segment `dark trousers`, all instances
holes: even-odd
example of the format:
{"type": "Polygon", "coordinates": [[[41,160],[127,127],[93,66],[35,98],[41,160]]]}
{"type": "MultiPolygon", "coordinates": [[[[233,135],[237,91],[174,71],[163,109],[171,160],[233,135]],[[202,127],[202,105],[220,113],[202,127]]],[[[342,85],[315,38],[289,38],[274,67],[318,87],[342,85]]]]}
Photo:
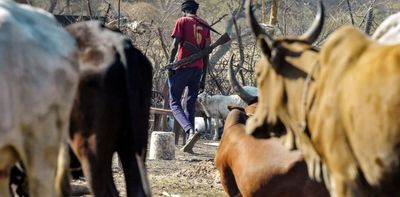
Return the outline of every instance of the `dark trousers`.
{"type": "Polygon", "coordinates": [[[186,133],[190,129],[194,129],[195,109],[195,105],[199,89],[201,77],[202,77],[202,69],[196,68],[183,68],[175,71],[168,79],[170,100],[170,106],[175,119],[181,126],[186,133]],[[183,100],[187,102],[181,103],[181,98],[186,86],[188,87],[188,91],[187,98],[183,100]]]}

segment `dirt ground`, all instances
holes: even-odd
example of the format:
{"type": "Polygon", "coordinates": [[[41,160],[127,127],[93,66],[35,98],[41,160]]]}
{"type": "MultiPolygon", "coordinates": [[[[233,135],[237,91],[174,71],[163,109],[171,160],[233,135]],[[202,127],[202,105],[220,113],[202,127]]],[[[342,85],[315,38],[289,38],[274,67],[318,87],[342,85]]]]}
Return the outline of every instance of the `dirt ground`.
{"type": "MultiPolygon", "coordinates": [[[[213,160],[217,147],[204,144],[212,142],[212,141],[204,139],[200,139],[197,143],[193,150],[195,154],[182,153],[179,149],[183,146],[177,145],[175,149],[175,160],[147,160],[147,167],[151,189],[154,197],[223,197],[227,196],[224,192],[220,183],[219,173],[215,168],[213,160]]],[[[125,189],[124,178],[121,170],[117,164],[117,159],[114,159],[113,171],[114,175],[114,179],[120,192],[120,196],[126,196],[125,189]]],[[[86,184],[85,180],[74,180],[72,184],[85,186],[86,184]]],[[[78,195],[88,197],[92,195],[78,195]]]]}

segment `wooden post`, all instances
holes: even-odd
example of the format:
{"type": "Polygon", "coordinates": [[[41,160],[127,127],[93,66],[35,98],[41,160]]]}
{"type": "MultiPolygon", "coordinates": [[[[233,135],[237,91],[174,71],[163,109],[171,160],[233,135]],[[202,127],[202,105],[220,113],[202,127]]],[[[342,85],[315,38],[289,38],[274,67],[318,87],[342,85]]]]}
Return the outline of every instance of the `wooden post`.
{"type": "MultiPolygon", "coordinates": [[[[163,108],[166,109],[170,109],[169,102],[169,89],[168,80],[166,80],[164,84],[163,91],[162,89],[162,94],[164,99],[163,108]]],[[[163,130],[165,130],[165,129],[167,125],[167,120],[166,116],[163,116],[161,120],[161,122],[163,130]]],[[[172,112],[171,115],[172,117],[172,112]]]]}
{"type": "Polygon", "coordinates": [[[158,114],[159,113],[154,113],[153,129],[154,130],[163,130],[160,125],[161,125],[162,115],[158,114]]]}

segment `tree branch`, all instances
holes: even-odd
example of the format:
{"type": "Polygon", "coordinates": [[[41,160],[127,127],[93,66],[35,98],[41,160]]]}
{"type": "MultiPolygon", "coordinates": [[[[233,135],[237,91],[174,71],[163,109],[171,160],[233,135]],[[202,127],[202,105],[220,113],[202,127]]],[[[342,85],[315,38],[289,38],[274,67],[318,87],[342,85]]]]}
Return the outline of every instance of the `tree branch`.
{"type": "Polygon", "coordinates": [[[354,26],[355,24],[352,11],[351,6],[349,0],[346,0],[348,6],[348,10],[351,20],[352,25],[354,26]]]}

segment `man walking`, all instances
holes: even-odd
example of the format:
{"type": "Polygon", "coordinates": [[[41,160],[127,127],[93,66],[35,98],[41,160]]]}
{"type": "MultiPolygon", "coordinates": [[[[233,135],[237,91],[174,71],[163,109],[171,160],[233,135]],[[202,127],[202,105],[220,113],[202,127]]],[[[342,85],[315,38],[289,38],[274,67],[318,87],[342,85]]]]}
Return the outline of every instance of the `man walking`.
{"type": "MultiPolygon", "coordinates": [[[[200,137],[199,133],[195,132],[194,126],[195,104],[197,99],[198,91],[204,91],[206,71],[208,63],[208,56],[194,60],[187,64],[175,68],[169,69],[169,74],[168,81],[169,85],[170,105],[171,109],[175,118],[183,129],[188,137],[187,143],[185,145],[181,150],[189,153],[193,153],[192,149],[194,145],[200,137]],[[187,99],[181,105],[181,97],[186,86],[188,89],[187,99]],[[184,111],[182,105],[186,105],[184,111]]],[[[177,61],[185,58],[210,45],[210,26],[202,19],[196,15],[199,4],[193,0],[183,0],[181,7],[184,16],[177,19],[172,35],[173,40],[169,63],[174,62],[177,53],[177,61]]]]}

